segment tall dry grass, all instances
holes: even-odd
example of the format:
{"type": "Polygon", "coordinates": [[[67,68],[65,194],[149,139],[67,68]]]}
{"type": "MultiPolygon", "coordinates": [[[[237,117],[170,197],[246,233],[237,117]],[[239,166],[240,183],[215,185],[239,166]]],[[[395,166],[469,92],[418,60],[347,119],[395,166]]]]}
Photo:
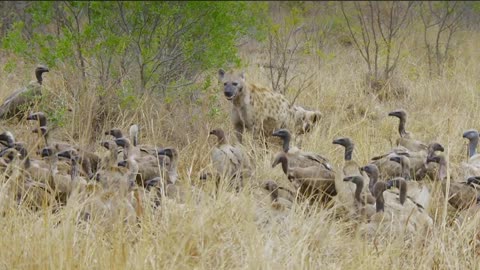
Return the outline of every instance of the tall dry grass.
{"type": "MultiPolygon", "coordinates": [[[[247,136],[245,146],[255,165],[255,176],[248,180],[245,189],[238,194],[224,191],[214,198],[212,182],[204,187],[205,197],[199,202],[189,195],[183,205],[167,200],[157,210],[146,204],[145,214],[134,228],[126,226],[119,220],[107,227],[94,223],[77,222],[82,203],[73,201],[57,213],[48,207],[36,213],[3,200],[5,213],[0,219],[0,269],[380,269],[480,269],[479,250],[475,246],[479,232],[480,213],[459,228],[451,222],[455,215],[449,207],[448,217],[443,215],[444,200],[436,186],[429,212],[435,221],[432,233],[426,237],[422,235],[407,239],[388,234],[379,235],[376,241],[366,241],[355,231],[356,221],[343,218],[338,207],[308,209],[304,204],[296,205],[289,211],[280,212],[270,207],[268,194],[257,187],[263,180],[272,179],[285,186],[290,185],[279,168],[271,168],[273,152],[247,136]]],[[[331,143],[335,137],[350,136],[355,142],[354,158],[361,164],[366,164],[370,158],[389,149],[397,137],[397,120],[386,116],[391,109],[404,108],[409,114],[407,129],[426,142],[436,141],[445,145],[453,176],[461,161],[466,161],[465,141],[460,134],[467,129],[480,127],[477,111],[479,107],[480,51],[476,48],[480,37],[475,33],[460,33],[456,54],[445,78],[428,78],[425,61],[416,49],[414,36],[408,45],[412,50],[398,70],[398,79],[410,90],[407,97],[381,102],[363,90],[364,64],[352,47],[335,46],[328,49],[336,55],[332,60],[317,62],[306,56],[300,59],[304,73],[315,71],[312,87],[301,94],[296,103],[320,110],[324,114],[320,124],[303,138],[302,149],[321,153],[329,158],[338,170],[342,167],[343,149],[331,143]]],[[[44,83],[46,93],[55,101],[64,101],[72,111],[65,113],[65,126],[53,129],[52,138],[69,141],[103,154],[99,142],[106,138],[103,132],[115,126],[127,131],[130,124],[137,123],[141,128],[141,143],[178,147],[180,184],[186,191],[193,184],[199,186],[197,180],[201,170],[210,170],[209,157],[215,139],[208,137],[208,131],[216,126],[226,130],[230,140],[234,140],[229,117],[230,106],[216,85],[201,94],[198,101],[175,101],[168,106],[149,95],[139,98],[139,107],[122,110],[111,91],[128,87],[121,84],[107,89],[103,102],[98,98],[96,81],[82,82],[69,66],[46,73],[44,83]],[[217,117],[207,115],[212,106],[220,106],[217,117]]],[[[17,69],[9,74],[1,73],[0,100],[33,78],[31,63],[22,63],[19,58],[17,69]]],[[[242,51],[242,58],[247,64],[247,79],[267,85],[266,76],[258,66],[265,58],[265,52],[252,47],[242,51]]],[[[37,140],[30,131],[35,123],[14,120],[0,123],[0,130],[12,130],[19,140],[32,144],[37,140]]],[[[286,94],[291,99],[295,93],[291,91],[286,94]]],[[[3,59],[15,57],[7,54],[3,59]]]]}

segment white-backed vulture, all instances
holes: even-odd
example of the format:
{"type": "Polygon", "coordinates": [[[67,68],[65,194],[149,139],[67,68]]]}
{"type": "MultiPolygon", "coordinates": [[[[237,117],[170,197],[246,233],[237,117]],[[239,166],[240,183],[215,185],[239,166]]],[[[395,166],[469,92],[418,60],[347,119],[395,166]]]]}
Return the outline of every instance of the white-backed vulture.
{"type": "Polygon", "coordinates": [[[401,177],[406,180],[411,198],[415,201],[416,204],[421,205],[425,209],[427,209],[430,201],[430,192],[428,187],[424,183],[416,181],[411,181],[410,160],[407,156],[394,156],[389,159],[400,164],[402,169],[402,173],[401,177]]]}
{"type": "Polygon", "coordinates": [[[304,199],[309,199],[311,204],[315,201],[320,200],[326,203],[330,201],[332,197],[337,195],[337,191],[335,187],[335,173],[321,166],[299,167],[290,167],[288,163],[288,158],[286,154],[280,151],[276,156],[272,165],[272,168],[276,166],[280,163],[285,174],[290,182],[292,182],[304,199]]]}
{"type": "Polygon", "coordinates": [[[222,129],[213,129],[209,134],[217,137],[217,145],[212,149],[211,158],[213,166],[216,172],[216,178],[217,188],[220,183],[220,179],[224,178],[231,182],[228,184],[237,191],[238,191],[242,188],[244,175],[247,172],[249,164],[247,159],[241,148],[232,146],[228,142],[222,129]]]}
{"type": "Polygon", "coordinates": [[[390,160],[391,157],[397,155],[409,155],[407,148],[401,147],[396,147],[389,152],[383,155],[373,157],[370,162],[370,163],[375,165],[378,170],[379,176],[384,179],[387,178],[399,176],[401,175],[401,166],[397,163],[390,160]]]}
{"type": "Polygon", "coordinates": [[[278,185],[275,181],[271,180],[267,180],[262,183],[261,187],[270,193],[271,205],[273,209],[280,210],[290,209],[295,201],[296,196],[294,192],[287,188],[282,187],[278,185]]]}
{"type": "Polygon", "coordinates": [[[16,202],[20,205],[25,205],[33,210],[37,210],[41,209],[45,206],[54,204],[55,200],[54,192],[50,186],[45,182],[41,182],[34,180],[26,170],[24,165],[25,163],[22,157],[25,153],[21,153],[14,148],[8,148],[0,154],[0,156],[9,156],[12,158],[7,168],[8,170],[4,172],[6,179],[13,179],[16,181],[9,181],[3,186],[2,202],[5,203],[4,199],[6,199],[14,197],[16,202]]]}
{"type": "Polygon", "coordinates": [[[361,170],[360,172],[360,167],[352,158],[354,148],[354,144],[352,140],[347,137],[344,137],[336,139],[331,143],[340,145],[345,148],[344,157],[344,164],[343,169],[344,177],[346,177],[356,175],[362,175],[361,170]]]}
{"type": "Polygon", "coordinates": [[[358,175],[352,175],[354,176],[349,176],[344,178],[343,181],[347,182],[351,182],[355,184],[356,186],[356,191],[355,189],[354,197],[355,201],[363,205],[368,204],[373,204],[375,203],[375,199],[372,195],[370,191],[370,190],[365,191],[364,186],[364,181],[362,176],[358,175]]]}
{"type": "MultiPolygon", "coordinates": [[[[415,229],[415,231],[419,230],[424,231],[430,229],[433,224],[433,220],[428,214],[424,207],[416,202],[412,197],[408,195],[409,191],[407,181],[400,177],[398,177],[387,181],[387,189],[398,188],[399,192],[399,197],[392,200],[390,196],[386,197],[386,201],[391,208],[397,208],[399,212],[405,223],[407,222],[411,224],[415,229]]],[[[391,194],[390,191],[386,193],[391,194]]]]}
{"type": "MultiPolygon", "coordinates": [[[[130,126],[129,133],[130,138],[129,139],[133,146],[139,149],[139,153],[141,156],[148,155],[157,156],[157,151],[158,153],[159,148],[151,145],[144,145],[146,144],[138,145],[139,141],[138,137],[139,129],[138,125],[134,124],[130,126]]],[[[122,138],[124,137],[123,133],[120,129],[116,128],[114,128],[104,133],[106,134],[104,135],[110,135],[114,137],[116,139],[122,138]]],[[[123,153],[123,148],[119,146],[118,152],[119,150],[119,154],[123,155],[123,159],[126,159],[126,155],[127,154],[123,153]]]]}
{"type": "Polygon", "coordinates": [[[28,115],[27,120],[34,121],[38,121],[38,127],[32,130],[33,133],[37,133],[38,134],[40,138],[38,139],[43,139],[45,144],[44,147],[51,146],[55,147],[57,151],[62,151],[67,149],[71,147],[70,143],[60,142],[55,141],[52,143],[49,139],[50,135],[50,131],[47,125],[47,119],[44,113],[42,112],[36,112],[28,115]]]}
{"type": "Polygon", "coordinates": [[[461,168],[462,178],[466,181],[469,177],[474,176],[480,176],[480,155],[477,151],[477,149],[479,138],[479,133],[476,129],[472,129],[464,132],[462,137],[469,140],[469,142],[467,150],[468,158],[467,162],[461,162],[461,168]]]}
{"type": "MultiPolygon", "coordinates": [[[[473,180],[474,182],[475,177],[470,177],[466,182],[455,182],[455,179],[451,179],[449,190],[448,199],[449,204],[458,209],[465,209],[470,207],[475,204],[476,204],[478,195],[476,190],[472,185],[473,180]]],[[[446,194],[446,189],[447,167],[447,161],[443,155],[437,155],[428,158],[426,162],[434,162],[439,164],[438,177],[442,184],[442,191],[445,196],[446,194]]]]}
{"type": "Polygon", "coordinates": [[[332,166],[329,162],[328,159],[319,154],[310,152],[303,151],[296,147],[291,147],[290,144],[291,140],[291,136],[290,132],[286,129],[280,129],[275,131],[272,135],[281,138],[283,142],[283,152],[286,154],[289,161],[289,166],[296,167],[324,166],[326,169],[333,170],[332,166]]]}
{"type": "Polygon", "coordinates": [[[369,186],[368,187],[371,193],[373,194],[373,188],[376,182],[379,181],[379,171],[378,167],[374,164],[368,164],[365,166],[360,168],[361,171],[366,173],[370,180],[369,186]]]}
{"type": "Polygon", "coordinates": [[[364,190],[363,188],[364,184],[363,177],[359,175],[352,176],[344,177],[343,181],[348,182],[353,182],[356,186],[355,192],[353,195],[354,209],[353,218],[357,218],[369,220],[372,215],[375,214],[375,210],[374,205],[376,201],[375,197],[371,194],[370,190],[364,190]]]}
{"type": "Polygon", "coordinates": [[[17,150],[20,154],[21,163],[23,168],[28,175],[28,178],[30,178],[34,181],[38,181],[44,183],[51,184],[51,173],[50,166],[45,161],[41,160],[36,160],[30,157],[26,148],[24,144],[20,142],[15,142],[13,148],[17,150]]]}
{"type": "Polygon", "coordinates": [[[49,72],[48,68],[44,66],[39,66],[35,69],[36,81],[31,82],[25,87],[21,89],[15,91],[3,101],[2,105],[0,105],[0,119],[6,119],[16,115],[23,117],[19,113],[27,109],[32,106],[34,102],[37,97],[41,96],[42,83],[43,81],[42,74],[45,72],[49,72]]]}
{"type": "Polygon", "coordinates": [[[78,189],[82,189],[86,186],[87,182],[85,179],[78,177],[78,169],[77,164],[78,158],[74,152],[73,154],[74,149],[70,150],[63,151],[57,154],[49,147],[44,147],[41,154],[46,159],[50,166],[51,178],[50,184],[55,192],[57,200],[64,204],[66,203],[69,197],[74,191],[78,189]],[[57,168],[58,156],[69,158],[71,162],[70,174],[63,174],[58,172],[57,168]]]}
{"type": "Polygon", "coordinates": [[[169,166],[165,167],[167,168],[167,183],[175,184],[177,180],[178,176],[177,167],[178,156],[178,152],[175,148],[171,147],[167,147],[159,150],[158,153],[159,156],[165,156],[169,157],[170,161],[169,166]]]}
{"type": "Polygon", "coordinates": [[[44,139],[46,147],[53,147],[55,153],[67,150],[71,148],[75,149],[79,157],[78,162],[82,169],[82,174],[86,176],[90,179],[94,176],[95,173],[98,168],[100,161],[100,157],[97,155],[80,147],[72,145],[68,143],[55,141],[51,142],[49,139],[49,129],[47,126],[47,118],[43,112],[38,112],[30,114],[27,118],[27,120],[34,120],[39,122],[39,127],[34,130],[34,132],[38,132],[44,139]]]}
{"type": "MultiPolygon", "coordinates": [[[[374,186],[374,196],[376,199],[375,207],[377,212],[370,217],[369,222],[360,226],[360,231],[369,238],[377,237],[379,235],[392,233],[397,236],[404,236],[408,235],[421,234],[430,229],[433,224],[432,220],[425,211],[414,203],[406,199],[399,200],[395,193],[385,192],[388,188],[393,188],[396,184],[395,182],[387,182],[379,181],[374,186]]],[[[400,198],[406,198],[407,189],[401,184],[402,188],[400,198]]]]}
{"type": "Polygon", "coordinates": [[[399,125],[398,129],[400,137],[396,140],[397,144],[404,147],[411,151],[427,151],[428,146],[424,143],[420,141],[414,139],[414,138],[413,134],[405,130],[407,115],[406,111],[402,109],[398,109],[400,110],[396,110],[389,113],[388,116],[393,116],[399,118],[399,125]]]}
{"type": "Polygon", "coordinates": [[[8,131],[6,131],[0,134],[0,143],[6,147],[9,148],[13,147],[15,142],[15,138],[14,135],[10,132],[8,131]]]}
{"type": "MultiPolygon", "coordinates": [[[[343,174],[340,178],[341,183],[346,183],[342,179],[346,177],[358,175],[363,177],[365,185],[369,187],[370,180],[367,174],[360,170],[361,166],[359,166],[357,162],[352,159],[353,152],[354,148],[354,142],[350,138],[346,137],[342,137],[336,139],[331,143],[336,144],[343,146],[345,148],[344,157],[344,164],[342,170],[343,174]]],[[[349,194],[354,193],[356,188],[354,184],[342,185],[347,188],[349,194]]],[[[352,198],[349,195],[348,198],[352,198]]],[[[365,187],[362,189],[366,189],[365,187]]]]}
{"type": "Polygon", "coordinates": [[[109,150],[109,154],[102,160],[102,164],[99,170],[97,171],[95,179],[100,182],[104,190],[109,190],[113,186],[120,186],[122,189],[122,193],[126,192],[130,186],[129,179],[125,176],[130,172],[125,166],[118,166],[116,161],[117,153],[116,149],[117,145],[112,141],[105,141],[101,143],[103,147],[107,148],[109,150]]]}
{"type": "Polygon", "coordinates": [[[151,155],[141,155],[140,150],[136,147],[132,146],[129,139],[123,137],[118,139],[115,139],[115,143],[119,146],[123,147],[123,150],[127,157],[127,159],[134,159],[138,167],[138,174],[136,177],[136,181],[138,185],[144,187],[145,185],[145,181],[152,179],[159,176],[163,177],[164,173],[163,174],[164,169],[170,165],[171,161],[168,156],[162,155],[157,155],[156,157],[151,155]]]}
{"type": "MultiPolygon", "coordinates": [[[[431,162],[429,164],[425,159],[426,167],[426,171],[427,175],[431,180],[435,180],[436,178],[437,173],[439,169],[439,165],[440,164],[431,162]]],[[[436,151],[443,152],[444,152],[444,147],[440,144],[435,142],[428,144],[428,147],[427,158],[436,155],[436,151]]]]}

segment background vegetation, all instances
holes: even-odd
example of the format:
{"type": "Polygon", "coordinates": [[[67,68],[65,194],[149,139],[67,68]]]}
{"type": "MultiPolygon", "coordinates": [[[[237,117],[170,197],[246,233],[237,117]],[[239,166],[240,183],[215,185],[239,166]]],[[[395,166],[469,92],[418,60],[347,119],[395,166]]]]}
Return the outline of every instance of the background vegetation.
{"type": "MultiPolygon", "coordinates": [[[[392,109],[403,108],[409,112],[408,129],[425,142],[437,141],[445,146],[453,178],[459,163],[466,160],[465,143],[461,136],[463,130],[480,127],[476,114],[479,107],[480,72],[478,44],[480,40],[480,5],[474,2],[84,2],[0,2],[1,71],[0,100],[33,79],[33,70],[38,63],[47,64],[51,71],[44,76],[44,97],[38,108],[46,112],[54,128],[52,136],[101,152],[99,145],[105,131],[113,127],[126,128],[136,122],[141,128],[141,143],[178,147],[180,154],[180,183],[187,186],[195,182],[201,169],[209,168],[209,152],[214,140],[207,137],[212,127],[221,127],[231,134],[228,103],[217,85],[216,72],[219,67],[245,69],[248,80],[258,82],[285,94],[289,100],[321,111],[324,115],[318,127],[304,137],[302,148],[325,154],[340,169],[342,165],[342,152],[330,142],[337,136],[350,136],[356,142],[355,159],[363,165],[373,156],[389,149],[397,136],[396,121],[386,116],[392,109]]],[[[79,207],[73,204],[60,213],[41,212],[32,214],[25,209],[12,208],[5,217],[0,218],[0,269],[37,268],[67,269],[74,268],[116,269],[175,268],[183,269],[252,268],[257,269],[298,268],[383,269],[387,267],[409,269],[480,269],[479,250],[475,248],[479,214],[460,229],[450,223],[453,213],[442,215],[443,197],[435,195],[430,212],[436,222],[432,237],[424,241],[406,241],[388,235],[374,243],[359,238],[352,229],[354,221],[335,218],[335,209],[321,209],[307,213],[303,204],[291,211],[278,213],[268,207],[268,195],[260,192],[255,186],[262,181],[271,178],[286,186],[290,185],[279,168],[271,169],[272,152],[263,148],[263,154],[251,156],[256,165],[255,177],[247,188],[238,195],[226,193],[215,200],[206,200],[200,204],[188,200],[183,206],[168,202],[157,211],[147,212],[139,228],[117,228],[108,232],[96,226],[78,227],[75,220],[79,207]]],[[[23,141],[35,141],[30,122],[0,122],[0,130],[11,130],[23,141]]],[[[246,149],[262,147],[247,139],[246,149]]]]}

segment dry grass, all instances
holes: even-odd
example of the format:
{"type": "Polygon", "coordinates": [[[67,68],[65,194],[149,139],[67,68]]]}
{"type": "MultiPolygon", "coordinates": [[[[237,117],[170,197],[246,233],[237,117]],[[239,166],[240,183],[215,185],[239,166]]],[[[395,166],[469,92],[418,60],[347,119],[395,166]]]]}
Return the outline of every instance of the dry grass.
{"type": "MultiPolygon", "coordinates": [[[[199,203],[190,198],[182,205],[167,200],[158,210],[147,207],[138,227],[126,227],[119,221],[109,230],[97,224],[77,223],[81,203],[74,202],[55,214],[49,208],[36,212],[6,204],[6,214],[0,218],[0,269],[299,269],[480,269],[479,249],[474,247],[479,233],[480,212],[460,228],[450,224],[453,213],[443,217],[443,200],[437,190],[429,211],[435,222],[433,232],[427,237],[420,235],[407,240],[387,234],[378,236],[377,241],[366,241],[355,232],[355,221],[343,219],[338,208],[307,210],[305,205],[297,205],[290,211],[278,212],[270,208],[268,194],[259,190],[258,185],[262,180],[273,179],[285,186],[290,185],[279,168],[271,169],[272,153],[247,137],[245,145],[256,165],[255,176],[239,195],[223,192],[215,199],[208,195],[199,203]]],[[[371,157],[389,149],[397,136],[397,120],[387,116],[388,111],[404,107],[409,113],[407,129],[426,142],[437,141],[444,145],[453,169],[461,162],[466,160],[465,143],[461,136],[463,130],[480,127],[480,121],[477,117],[479,85],[480,53],[476,47],[480,38],[476,33],[462,33],[454,62],[446,78],[430,79],[426,76],[424,59],[414,50],[399,69],[398,76],[410,91],[408,97],[381,103],[372,96],[365,93],[362,83],[364,67],[353,48],[337,47],[330,49],[336,56],[327,62],[316,63],[304,56],[300,68],[316,74],[311,88],[301,95],[296,103],[320,110],[324,116],[319,125],[303,139],[303,149],[321,153],[330,158],[337,169],[342,166],[343,149],[332,144],[334,137],[349,136],[356,142],[354,157],[360,164],[366,164],[371,157]]],[[[179,164],[180,184],[185,187],[195,183],[201,169],[209,169],[209,153],[214,141],[207,136],[210,128],[220,127],[233,134],[228,116],[229,105],[216,86],[201,95],[198,103],[175,101],[167,106],[148,96],[139,99],[141,106],[131,109],[121,109],[117,103],[111,102],[111,91],[121,91],[125,86],[120,84],[107,90],[105,115],[97,120],[100,104],[96,93],[98,85],[87,81],[83,89],[74,73],[66,67],[46,73],[44,84],[49,94],[67,103],[74,111],[65,113],[65,125],[54,130],[52,137],[73,142],[101,153],[100,142],[106,129],[118,127],[126,131],[131,122],[141,125],[141,142],[179,148],[180,159],[179,164]],[[220,114],[215,117],[208,116],[209,108],[220,106],[220,114]]],[[[32,78],[32,65],[19,62],[15,73],[0,74],[0,100],[32,78]]],[[[264,51],[245,51],[242,57],[247,64],[247,79],[269,85],[257,64],[264,59],[264,51]]],[[[0,122],[0,130],[12,130],[19,140],[32,143],[37,139],[30,132],[33,122],[0,122]]],[[[206,185],[205,194],[212,194],[212,185],[206,185]]]]}

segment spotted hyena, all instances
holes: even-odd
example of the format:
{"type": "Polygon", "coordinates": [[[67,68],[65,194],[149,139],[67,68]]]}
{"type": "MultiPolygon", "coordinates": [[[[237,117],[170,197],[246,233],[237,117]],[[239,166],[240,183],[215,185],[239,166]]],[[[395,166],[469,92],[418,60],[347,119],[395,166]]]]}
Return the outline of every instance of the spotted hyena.
{"type": "Polygon", "coordinates": [[[218,73],[220,82],[223,83],[223,89],[225,97],[232,102],[233,106],[231,116],[238,140],[242,144],[242,137],[245,129],[251,131],[254,135],[270,136],[276,129],[285,128],[293,130],[298,134],[307,132],[320,116],[319,112],[313,112],[305,109],[299,106],[291,106],[289,101],[281,94],[261,86],[246,81],[244,73],[226,72],[221,68],[218,73]]]}

